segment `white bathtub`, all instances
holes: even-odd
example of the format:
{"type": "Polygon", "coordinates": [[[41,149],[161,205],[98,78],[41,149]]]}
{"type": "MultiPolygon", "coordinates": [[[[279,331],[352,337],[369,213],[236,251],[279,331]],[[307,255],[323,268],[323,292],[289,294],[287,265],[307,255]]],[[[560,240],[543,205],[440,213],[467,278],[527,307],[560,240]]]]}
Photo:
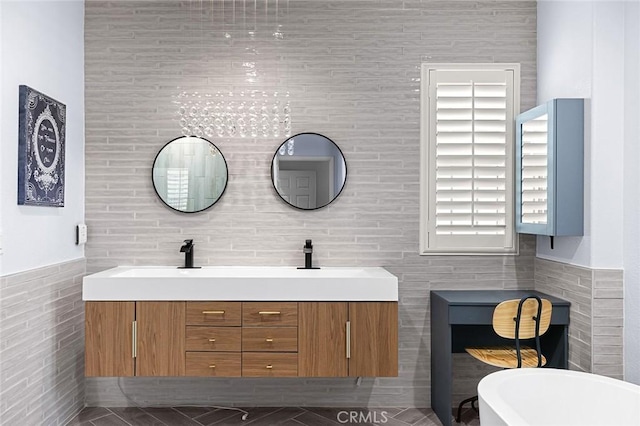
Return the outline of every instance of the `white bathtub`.
{"type": "Polygon", "coordinates": [[[536,368],[505,370],[491,374],[482,379],[478,386],[480,420],[481,426],[523,426],[528,425],[547,426],[607,426],[640,425],[640,386],[598,375],[574,371],[543,368],[537,369],[536,368]]]}

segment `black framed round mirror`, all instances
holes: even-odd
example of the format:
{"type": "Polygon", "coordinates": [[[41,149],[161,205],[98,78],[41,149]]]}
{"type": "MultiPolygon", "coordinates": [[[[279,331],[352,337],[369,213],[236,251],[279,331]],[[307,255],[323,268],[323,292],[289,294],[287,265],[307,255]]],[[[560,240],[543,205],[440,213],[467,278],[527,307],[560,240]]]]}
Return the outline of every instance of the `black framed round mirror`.
{"type": "Polygon", "coordinates": [[[322,208],[335,200],[342,191],[346,182],[347,170],[345,158],[339,147],[330,139],[320,134],[314,133],[302,133],[293,136],[284,141],[277,149],[272,160],[271,173],[272,182],[276,191],[285,202],[296,208],[304,210],[312,210],[322,208]]]}
{"type": "Polygon", "coordinates": [[[153,186],[158,196],[168,207],[179,212],[192,213],[198,212],[208,209],[220,199],[226,189],[228,178],[228,170],[225,158],[216,146],[206,139],[194,136],[181,136],[167,143],[157,154],[153,164],[152,173],[153,186]]]}

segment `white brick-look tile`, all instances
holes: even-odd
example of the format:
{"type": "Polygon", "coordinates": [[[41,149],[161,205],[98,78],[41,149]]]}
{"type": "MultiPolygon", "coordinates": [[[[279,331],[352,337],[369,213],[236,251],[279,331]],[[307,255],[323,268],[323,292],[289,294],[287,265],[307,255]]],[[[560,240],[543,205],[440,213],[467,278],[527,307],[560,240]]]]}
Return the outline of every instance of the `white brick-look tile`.
{"type": "Polygon", "coordinates": [[[623,274],[621,270],[610,270],[594,269],[536,258],[535,263],[535,289],[568,300],[572,303],[570,314],[569,340],[569,356],[570,368],[608,376],[619,379],[623,379],[623,274]]]}
{"type": "Polygon", "coordinates": [[[80,410],[84,405],[84,305],[81,299],[81,281],[85,273],[85,259],[45,267],[0,278],[0,404],[0,424],[9,426],[18,425],[62,425],[80,410]]]}
{"type": "MultiPolygon", "coordinates": [[[[518,62],[522,65],[521,110],[533,107],[536,97],[536,1],[504,1],[360,0],[338,1],[285,0],[271,1],[92,1],[86,3],[86,220],[90,228],[86,253],[89,272],[126,264],[179,265],[183,260],[178,250],[183,239],[195,238],[195,262],[201,265],[299,265],[303,261],[302,246],[306,238],[313,238],[317,264],[385,266],[400,279],[400,378],[367,380],[359,388],[350,380],[262,380],[122,379],[119,385],[132,400],[144,404],[221,403],[252,405],[313,405],[430,406],[429,293],[430,289],[477,289],[534,288],[534,238],[522,236],[519,257],[418,256],[419,206],[420,64],[424,62],[518,62]],[[180,134],[173,101],[182,90],[210,93],[248,89],[290,91],[294,132],[321,132],[336,142],[345,153],[348,169],[346,188],[335,203],[318,211],[302,212],[284,205],[272,188],[269,163],[282,139],[213,139],[229,163],[229,186],[219,203],[203,213],[188,215],[176,213],[161,205],[151,186],[151,163],[164,143],[180,134]],[[279,24],[284,35],[280,41],[272,36],[279,24]]],[[[87,379],[88,405],[130,405],[114,379],[87,379]]],[[[477,381],[482,375],[462,360],[463,383],[477,381]]],[[[471,383],[458,393],[473,394],[471,383]]]]}

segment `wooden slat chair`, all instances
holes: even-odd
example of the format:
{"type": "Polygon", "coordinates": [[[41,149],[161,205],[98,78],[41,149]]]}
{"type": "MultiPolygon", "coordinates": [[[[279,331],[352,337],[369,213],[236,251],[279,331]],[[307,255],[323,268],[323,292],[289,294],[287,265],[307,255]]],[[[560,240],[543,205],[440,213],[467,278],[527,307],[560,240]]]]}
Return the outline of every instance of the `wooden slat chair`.
{"type": "MultiPolygon", "coordinates": [[[[541,367],[546,364],[546,358],[542,355],[540,347],[540,338],[548,329],[551,321],[552,305],[547,299],[541,299],[537,296],[532,295],[523,298],[504,301],[497,305],[493,314],[492,324],[495,332],[502,338],[515,340],[515,346],[483,347],[468,347],[464,350],[475,358],[489,365],[504,368],[532,368],[541,367]],[[520,339],[535,339],[535,349],[520,344],[520,339]]],[[[474,410],[478,395],[464,400],[458,406],[456,422],[460,422],[462,406],[469,402],[474,410]]]]}

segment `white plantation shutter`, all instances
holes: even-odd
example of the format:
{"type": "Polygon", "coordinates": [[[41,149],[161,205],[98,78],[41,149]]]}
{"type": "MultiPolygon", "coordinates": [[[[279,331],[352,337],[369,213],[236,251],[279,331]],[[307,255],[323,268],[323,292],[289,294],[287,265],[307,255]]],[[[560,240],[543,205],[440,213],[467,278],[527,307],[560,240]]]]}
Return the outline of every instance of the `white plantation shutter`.
{"type": "Polygon", "coordinates": [[[513,180],[514,124],[517,93],[514,89],[516,71],[503,69],[423,69],[423,174],[422,253],[501,253],[514,251],[513,203],[513,180]]]}

